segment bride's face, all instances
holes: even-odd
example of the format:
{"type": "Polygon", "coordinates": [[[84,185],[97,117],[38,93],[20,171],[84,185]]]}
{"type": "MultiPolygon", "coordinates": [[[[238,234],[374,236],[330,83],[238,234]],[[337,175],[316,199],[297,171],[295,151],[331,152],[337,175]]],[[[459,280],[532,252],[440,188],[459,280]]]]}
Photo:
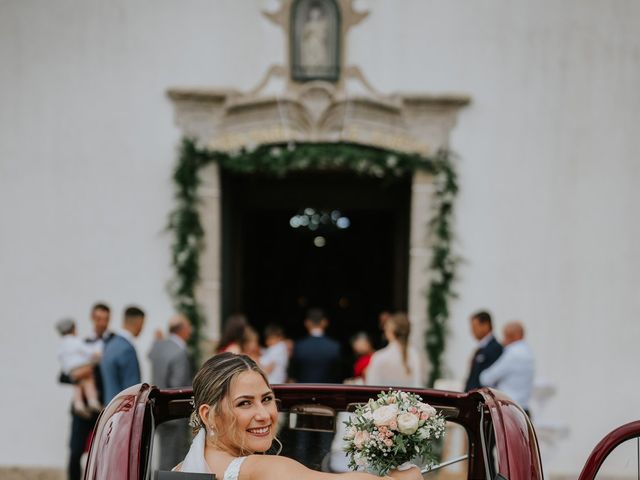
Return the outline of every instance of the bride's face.
{"type": "Polygon", "coordinates": [[[255,452],[263,452],[269,449],[276,432],[277,410],[274,394],[259,373],[252,371],[244,371],[231,384],[229,394],[229,406],[224,408],[223,420],[233,429],[228,438],[246,451],[255,452]]]}

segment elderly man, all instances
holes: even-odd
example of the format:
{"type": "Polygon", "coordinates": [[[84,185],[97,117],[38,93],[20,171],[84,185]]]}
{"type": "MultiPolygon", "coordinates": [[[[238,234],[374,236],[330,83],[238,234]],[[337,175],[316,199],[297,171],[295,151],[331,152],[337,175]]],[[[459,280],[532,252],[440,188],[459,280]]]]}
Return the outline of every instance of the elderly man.
{"type": "MultiPolygon", "coordinates": [[[[187,348],[187,344],[192,332],[191,322],[183,315],[175,315],[169,320],[168,329],[169,334],[167,338],[156,340],[153,345],[148,355],[152,366],[152,383],[161,388],[191,387],[193,372],[191,360],[187,348]]],[[[160,470],[170,470],[184,458],[189,446],[188,425],[186,419],[178,419],[161,424],[158,428],[160,470]]]]}
{"type": "Polygon", "coordinates": [[[532,351],[524,339],[525,334],[523,325],[519,322],[514,321],[506,324],[503,329],[503,338],[504,352],[493,365],[480,374],[480,383],[484,386],[493,387],[504,392],[523,408],[528,415],[529,404],[532,392],[534,373],[534,357],[532,351]]]}

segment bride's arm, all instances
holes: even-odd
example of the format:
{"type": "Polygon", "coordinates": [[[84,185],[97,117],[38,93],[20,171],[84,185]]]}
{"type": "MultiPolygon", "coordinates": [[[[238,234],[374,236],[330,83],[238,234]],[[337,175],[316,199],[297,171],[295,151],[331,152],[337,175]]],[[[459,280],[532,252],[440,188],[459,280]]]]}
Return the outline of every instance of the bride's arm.
{"type": "Polygon", "coordinates": [[[292,459],[285,457],[265,455],[266,456],[252,455],[243,463],[241,478],[245,476],[250,480],[381,480],[381,478],[392,480],[422,480],[422,475],[418,469],[414,468],[400,472],[395,470],[390,472],[389,476],[381,477],[367,473],[361,472],[333,473],[321,472],[309,469],[302,464],[292,459]]]}

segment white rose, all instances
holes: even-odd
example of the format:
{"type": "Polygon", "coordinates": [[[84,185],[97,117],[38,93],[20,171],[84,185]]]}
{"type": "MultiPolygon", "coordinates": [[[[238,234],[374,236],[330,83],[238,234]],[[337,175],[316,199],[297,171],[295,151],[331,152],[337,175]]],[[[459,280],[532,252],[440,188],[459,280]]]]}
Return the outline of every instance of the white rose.
{"type": "Polygon", "coordinates": [[[419,420],[414,414],[408,413],[404,413],[399,415],[397,419],[398,428],[398,432],[409,435],[415,433],[419,425],[419,420]]]}
{"type": "Polygon", "coordinates": [[[396,404],[392,404],[383,406],[377,409],[373,413],[373,421],[376,426],[388,426],[392,420],[395,420],[397,415],[398,409],[396,404]]]}
{"type": "Polygon", "coordinates": [[[419,428],[417,432],[420,439],[428,439],[430,436],[430,432],[428,428],[422,427],[423,428],[419,428]]]}

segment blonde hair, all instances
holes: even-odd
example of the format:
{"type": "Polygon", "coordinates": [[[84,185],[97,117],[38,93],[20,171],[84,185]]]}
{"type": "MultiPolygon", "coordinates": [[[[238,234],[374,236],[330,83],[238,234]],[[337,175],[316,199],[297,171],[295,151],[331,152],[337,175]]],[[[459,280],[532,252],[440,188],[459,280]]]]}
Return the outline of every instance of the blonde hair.
{"type": "MultiPolygon", "coordinates": [[[[224,352],[216,355],[207,360],[196,374],[193,381],[193,402],[194,410],[191,416],[190,425],[192,426],[194,435],[203,427],[206,431],[206,426],[199,414],[199,408],[203,405],[209,405],[215,416],[220,417],[223,412],[223,401],[230,410],[232,405],[229,396],[231,383],[242,373],[249,371],[253,371],[259,374],[269,387],[267,376],[251,358],[245,355],[239,355],[228,352],[224,352]]],[[[219,432],[215,437],[223,437],[234,431],[236,419],[232,416],[232,422],[225,431],[219,432]]],[[[243,444],[234,438],[230,439],[238,448],[242,455],[253,453],[245,449],[243,444]]]]}
{"type": "Polygon", "coordinates": [[[404,312],[399,312],[392,315],[387,321],[391,325],[393,334],[399,343],[401,348],[402,360],[407,373],[411,374],[411,369],[407,359],[408,342],[411,326],[408,317],[404,312]]]}

